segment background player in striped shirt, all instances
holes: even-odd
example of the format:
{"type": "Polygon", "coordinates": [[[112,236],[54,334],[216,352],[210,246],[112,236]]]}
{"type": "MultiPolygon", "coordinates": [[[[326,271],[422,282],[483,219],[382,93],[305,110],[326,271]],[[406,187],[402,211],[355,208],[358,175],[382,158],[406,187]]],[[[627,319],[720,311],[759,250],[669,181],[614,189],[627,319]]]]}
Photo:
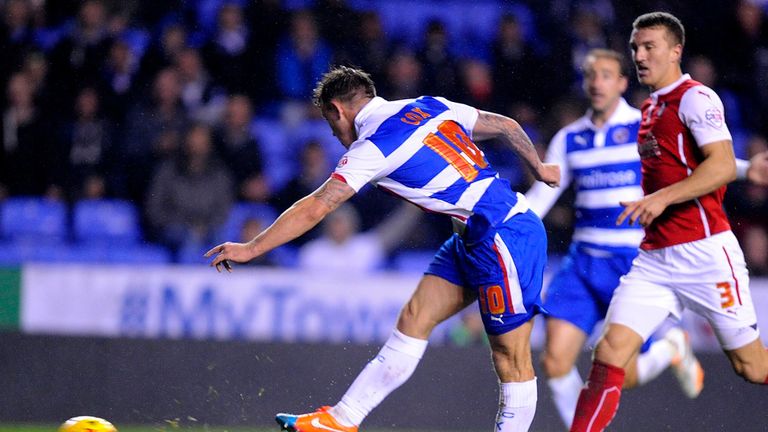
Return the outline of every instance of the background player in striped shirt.
{"type": "MultiPolygon", "coordinates": [[[[614,50],[596,49],[589,52],[583,64],[584,90],[590,101],[590,108],[584,116],[559,131],[549,144],[545,162],[560,164],[562,172],[561,185],[557,188],[548,188],[536,183],[526,195],[533,211],[543,218],[566,188],[572,183],[575,191],[575,229],[569,253],[547,289],[545,297],[546,319],[546,340],[542,363],[553,398],[561,418],[568,428],[572,423],[577,400],[584,383],[575,365],[584,344],[599,322],[603,320],[614,291],[619,284],[619,278],[628,272],[643,236],[642,227],[625,224],[617,226],[615,220],[623,210],[618,201],[632,201],[642,198],[640,159],[636,149],[637,132],[640,124],[640,111],[630,106],[621,96],[627,87],[623,56],[614,50]]],[[[703,372],[683,331],[678,327],[673,327],[660,339],[651,339],[635,362],[630,360],[624,386],[642,385],[656,377],[674,361],[674,371],[688,397],[696,397],[703,387],[703,372]]]]}
{"type": "Polygon", "coordinates": [[[527,431],[536,410],[537,389],[530,348],[532,317],[541,310],[540,294],[546,255],[546,234],[540,220],[528,207],[527,200],[495,172],[473,140],[502,138],[529,167],[537,180],[556,187],[560,179],[559,166],[541,162],[532,143],[518,123],[509,118],[436,97],[391,101],[378,98],[371,78],[363,71],[341,66],[327,73],[315,89],[314,100],[337,138],[348,148],[331,177],[315,192],[293,204],[275,223],[248,243],[225,243],[212,248],[206,255],[215,257],[210,265],[230,269],[229,261],[246,262],[303,234],[369,182],[426,210],[452,216],[457,231],[438,251],[408,303],[402,309],[395,330],[377,356],[362,371],[337,405],[304,415],[277,414],[277,422],[289,431],[355,431],[371,410],[412,375],[426,348],[428,338],[434,327],[476,300],[491,344],[493,362],[500,382],[500,399],[494,431],[527,431]]]}
{"type": "Polygon", "coordinates": [[[640,16],[634,22],[630,42],[638,80],[653,91],[641,109],[643,115],[638,136],[638,146],[642,167],[643,198],[621,202],[625,209],[618,217],[617,224],[627,221],[645,226],[645,235],[637,258],[615,292],[606,316],[607,328],[596,349],[588,381],[579,397],[572,431],[601,431],[610,423],[618,408],[626,367],[652,332],[670,315],[678,317],[687,308],[707,319],[737,374],[752,383],[768,384],[768,353],[759,338],[754,305],[750,296],[748,274],[741,249],[731,230],[722,205],[726,184],[736,178],[737,171],[730,133],[725,122],[722,103],[715,92],[682,74],[680,64],[684,43],[684,29],[679,19],[667,13],[655,12],[640,16]]]}

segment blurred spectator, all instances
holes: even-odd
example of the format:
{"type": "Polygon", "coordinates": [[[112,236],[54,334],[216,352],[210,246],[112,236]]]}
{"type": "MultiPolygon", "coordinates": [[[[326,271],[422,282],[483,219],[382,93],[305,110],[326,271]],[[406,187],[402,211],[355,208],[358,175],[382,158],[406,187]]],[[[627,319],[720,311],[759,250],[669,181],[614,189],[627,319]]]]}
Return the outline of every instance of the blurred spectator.
{"type": "Polygon", "coordinates": [[[158,40],[151,44],[141,59],[140,72],[140,81],[147,83],[151,82],[158,72],[169,67],[173,66],[176,58],[187,45],[187,32],[184,26],[180,23],[175,22],[165,26],[158,40]]]}
{"type": "Polygon", "coordinates": [[[608,41],[601,17],[588,7],[579,7],[573,15],[567,28],[555,42],[554,50],[548,58],[547,87],[543,88],[548,91],[549,96],[559,96],[566,92],[576,95],[581,93],[580,86],[582,81],[581,68],[585,57],[591,49],[608,47],[608,41]]]}
{"type": "Polygon", "coordinates": [[[321,37],[332,45],[337,55],[345,57],[353,45],[357,44],[361,32],[364,28],[359,15],[356,11],[349,6],[347,0],[316,0],[312,10],[317,20],[321,37]],[[351,23],[359,23],[357,26],[351,23]]]}
{"type": "Polygon", "coordinates": [[[496,104],[496,92],[494,88],[494,83],[489,65],[484,62],[478,60],[470,59],[462,63],[461,70],[461,83],[460,88],[463,94],[456,100],[483,110],[498,111],[496,104]]]}
{"type": "Polygon", "coordinates": [[[417,54],[417,59],[422,65],[424,93],[431,95],[440,95],[449,99],[456,98],[458,84],[456,63],[449,48],[449,36],[445,26],[441,21],[433,20],[427,23],[424,38],[423,45],[417,54]]]}
{"type": "Polygon", "coordinates": [[[300,155],[300,167],[296,176],[291,179],[273,199],[274,206],[281,212],[303,197],[308,195],[319,187],[329,178],[331,171],[323,146],[319,143],[315,141],[309,141],[304,145],[300,155]]]}
{"type": "MultiPolygon", "coordinates": [[[[758,270],[763,269],[763,262],[760,257],[761,252],[754,249],[761,246],[761,239],[749,239],[750,236],[761,236],[763,231],[768,229],[768,187],[760,186],[751,182],[737,181],[728,186],[725,201],[725,205],[735,233],[742,243],[748,267],[752,274],[754,265],[758,270]]],[[[749,139],[747,149],[747,157],[751,159],[768,151],[768,141],[764,136],[754,135],[749,139]]]]}
{"type": "Polygon", "coordinates": [[[48,63],[43,54],[37,51],[29,51],[25,57],[22,70],[29,80],[33,90],[35,103],[47,115],[57,115],[57,108],[52,102],[52,95],[48,78],[49,74],[49,70],[48,63]]]}
{"type": "Polygon", "coordinates": [[[539,67],[537,59],[532,48],[525,39],[521,25],[514,15],[505,15],[500,19],[496,36],[492,44],[493,79],[497,88],[496,92],[498,97],[506,101],[525,101],[532,102],[537,99],[536,86],[530,85],[537,80],[536,72],[539,67]]]}
{"type": "Polygon", "coordinates": [[[227,103],[224,119],[220,126],[214,131],[214,142],[217,151],[232,173],[236,184],[241,185],[246,178],[258,175],[262,172],[262,157],[257,143],[251,133],[252,113],[252,107],[250,101],[246,96],[241,94],[231,96],[227,103]]]}
{"type": "Polygon", "coordinates": [[[255,104],[259,105],[277,98],[279,91],[276,85],[276,69],[274,65],[279,40],[288,26],[289,21],[288,14],[283,8],[281,0],[251,0],[246,2],[245,17],[250,26],[252,35],[249,41],[249,48],[253,54],[253,61],[250,92],[255,104]]]}
{"type": "Polygon", "coordinates": [[[239,183],[239,198],[247,202],[268,204],[271,200],[272,196],[272,189],[269,180],[262,172],[252,174],[239,183]]]}
{"type": "Polygon", "coordinates": [[[742,241],[747,267],[751,276],[768,276],[768,230],[765,225],[751,225],[742,231],[742,241]]]}
{"type": "Polygon", "coordinates": [[[7,86],[7,97],[8,103],[4,108],[1,128],[2,134],[2,146],[0,153],[0,184],[6,193],[12,195],[38,195],[49,194],[55,196],[59,195],[58,186],[54,184],[54,176],[62,170],[56,165],[61,160],[56,157],[55,148],[51,140],[51,128],[39,109],[35,104],[32,83],[24,73],[16,73],[10,77],[7,86]]]}
{"type": "Polygon", "coordinates": [[[203,57],[214,79],[224,87],[229,92],[244,92],[248,90],[251,79],[251,70],[255,67],[262,67],[249,49],[248,45],[251,35],[250,29],[243,19],[243,12],[241,6],[236,3],[229,2],[222,5],[218,13],[218,24],[215,32],[202,50],[203,57]]]}
{"type": "Polygon", "coordinates": [[[91,85],[98,79],[102,64],[104,59],[108,58],[112,41],[107,28],[106,11],[105,6],[102,0],[85,0],[80,7],[76,26],[55,47],[50,56],[52,88],[58,90],[57,101],[62,106],[71,107],[75,95],[78,89],[86,85],[91,85]]]}
{"type": "Polygon", "coordinates": [[[3,60],[0,64],[0,85],[4,88],[10,75],[19,70],[26,55],[34,47],[33,34],[31,23],[31,9],[28,0],[7,0],[3,6],[3,20],[0,24],[0,48],[3,54],[3,60]]]}
{"type": "Polygon", "coordinates": [[[728,36],[728,43],[719,45],[721,49],[719,56],[722,61],[723,79],[727,86],[733,89],[746,103],[750,113],[755,115],[745,119],[751,127],[760,127],[766,119],[760,115],[760,110],[768,111],[768,91],[765,84],[768,79],[768,20],[759,3],[752,0],[740,0],[735,2],[732,14],[725,22],[724,34],[728,36]],[[755,106],[761,107],[756,111],[755,106]]]}
{"type": "Polygon", "coordinates": [[[277,68],[277,84],[283,98],[294,100],[307,101],[316,83],[332,62],[332,50],[320,36],[314,15],[309,11],[304,10],[297,12],[292,16],[288,35],[281,40],[278,47],[276,60],[277,68]]]}
{"type": "Polygon", "coordinates": [[[350,63],[358,65],[364,70],[368,70],[377,86],[383,85],[385,78],[386,65],[390,54],[390,44],[384,32],[380,16],[376,11],[369,11],[361,13],[359,36],[356,42],[350,46],[350,63]]]}
{"type": "Polygon", "coordinates": [[[727,115],[729,129],[733,137],[734,150],[737,157],[742,158],[746,155],[745,141],[743,138],[745,125],[743,112],[739,97],[734,92],[727,88],[723,88],[719,83],[717,70],[713,62],[707,57],[703,55],[696,55],[688,59],[685,70],[690,74],[693,79],[716,91],[724,106],[724,110],[727,115]]]}
{"type": "Polygon", "coordinates": [[[216,229],[223,224],[234,199],[232,181],[225,166],[214,157],[210,129],[202,124],[196,124],[186,133],[182,150],[176,160],[165,162],[158,170],[152,180],[146,204],[147,218],[155,238],[175,252],[183,248],[197,248],[201,245],[213,242],[216,229]]]}
{"type": "Polygon", "coordinates": [[[180,138],[188,123],[188,118],[181,103],[178,73],[173,69],[163,69],[155,79],[151,99],[141,102],[130,111],[126,122],[125,137],[120,149],[120,164],[126,172],[122,173],[126,180],[126,194],[132,199],[142,202],[149,172],[153,172],[155,166],[163,161],[171,158],[176,152],[180,138]]]}
{"type": "Polygon", "coordinates": [[[305,244],[299,251],[299,266],[302,270],[351,273],[366,273],[383,269],[388,253],[402,241],[416,225],[422,212],[410,203],[402,203],[397,211],[373,229],[361,233],[359,215],[354,207],[347,203],[328,215],[322,224],[322,236],[305,244]]]}
{"type": "Polygon", "coordinates": [[[97,174],[93,174],[85,178],[82,185],[82,192],[80,198],[86,200],[93,200],[102,199],[107,197],[106,182],[103,176],[97,174]]]}
{"type": "Polygon", "coordinates": [[[215,83],[205,68],[198,50],[188,47],[181,50],[175,60],[181,87],[181,100],[186,109],[189,116],[192,120],[212,125],[217,123],[222,117],[226,103],[226,95],[223,88],[215,83]]]}
{"type": "Polygon", "coordinates": [[[103,109],[105,114],[110,120],[121,123],[125,120],[128,108],[132,103],[137,85],[136,76],[138,72],[138,61],[135,54],[127,43],[121,40],[115,40],[110,49],[109,54],[101,73],[99,89],[104,100],[103,109]]]}
{"type": "Polygon", "coordinates": [[[75,118],[66,124],[61,133],[61,149],[66,162],[66,171],[62,173],[65,194],[72,202],[85,196],[86,181],[96,176],[100,177],[109,171],[109,159],[112,148],[113,136],[114,131],[111,123],[101,115],[99,95],[93,88],[85,88],[78,94],[75,104],[75,118]]]}
{"type": "Polygon", "coordinates": [[[401,48],[396,51],[389,60],[387,71],[386,80],[379,89],[382,97],[391,100],[396,100],[410,98],[414,98],[422,95],[422,66],[411,51],[401,48]]]}

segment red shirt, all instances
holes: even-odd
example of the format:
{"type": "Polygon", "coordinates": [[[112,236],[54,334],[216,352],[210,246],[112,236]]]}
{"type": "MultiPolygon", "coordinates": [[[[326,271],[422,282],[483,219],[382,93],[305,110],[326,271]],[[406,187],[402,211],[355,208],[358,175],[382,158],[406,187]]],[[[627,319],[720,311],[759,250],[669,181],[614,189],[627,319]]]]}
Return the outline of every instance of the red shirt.
{"type": "MultiPolygon", "coordinates": [[[[647,195],[687,178],[704,159],[701,146],[717,141],[732,139],[725,122],[722,103],[715,92],[692,79],[686,74],[673,84],[655,92],[644,102],[641,110],[643,116],[638,135],[638,149],[641,159],[643,192],[647,195]]],[[[726,188],[722,186],[714,191],[693,200],[669,206],[645,230],[645,237],[640,247],[646,251],[702,239],[730,229],[722,203],[726,188]]]]}

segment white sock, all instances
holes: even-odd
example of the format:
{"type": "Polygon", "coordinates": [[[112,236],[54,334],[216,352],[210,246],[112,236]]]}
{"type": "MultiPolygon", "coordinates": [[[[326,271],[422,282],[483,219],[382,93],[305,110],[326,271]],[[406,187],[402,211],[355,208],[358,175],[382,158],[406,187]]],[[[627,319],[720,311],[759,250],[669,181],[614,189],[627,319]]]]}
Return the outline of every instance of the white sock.
{"type": "Polygon", "coordinates": [[[344,395],[339,403],[330,410],[330,414],[344,426],[358,426],[371,411],[382,402],[384,398],[401,385],[412,375],[422,357],[427,345],[427,341],[408,336],[395,329],[393,333],[375,358],[370,361],[358,376],[344,395]]]}
{"type": "Polygon", "coordinates": [[[537,380],[535,376],[531,381],[522,382],[500,383],[499,394],[500,392],[499,409],[496,417],[494,431],[499,432],[520,432],[528,431],[535,415],[537,399],[537,380]]]}
{"type": "Polygon", "coordinates": [[[552,393],[553,400],[560,416],[564,424],[569,428],[572,424],[579,395],[584,383],[576,367],[573,367],[566,375],[559,377],[547,379],[547,383],[552,393]]]}
{"type": "Polygon", "coordinates": [[[670,364],[677,352],[677,348],[669,341],[664,339],[660,339],[652,343],[648,350],[638,356],[637,365],[637,373],[638,385],[642,385],[654,379],[664,371],[670,364]]]}

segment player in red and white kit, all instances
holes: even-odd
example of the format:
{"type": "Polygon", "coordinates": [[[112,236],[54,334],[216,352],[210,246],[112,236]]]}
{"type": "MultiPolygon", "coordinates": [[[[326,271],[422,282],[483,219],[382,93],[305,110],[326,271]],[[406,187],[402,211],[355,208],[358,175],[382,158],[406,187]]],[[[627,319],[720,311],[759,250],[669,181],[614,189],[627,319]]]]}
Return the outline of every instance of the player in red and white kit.
{"type": "Polygon", "coordinates": [[[639,201],[621,203],[625,208],[617,220],[617,225],[628,219],[645,227],[645,237],[630,272],[622,278],[608,309],[606,330],[595,350],[593,364],[588,381],[580,395],[571,431],[601,431],[610,423],[618,408],[626,366],[637,354],[644,341],[670,314],[680,319],[683,309],[689,309],[708,320],[736,373],[751,383],[768,384],[768,353],[759,338],[755,310],[750,294],[748,275],[742,252],[731,230],[722,206],[725,185],[737,176],[730,132],[725,123],[722,103],[714,91],[682,74],[680,64],[684,43],[684,29],[679,19],[667,13],[655,12],[640,16],[634,22],[630,43],[639,82],[648,86],[652,93],[643,105],[641,125],[638,134],[638,149],[641,159],[644,197],[639,201]]]}

